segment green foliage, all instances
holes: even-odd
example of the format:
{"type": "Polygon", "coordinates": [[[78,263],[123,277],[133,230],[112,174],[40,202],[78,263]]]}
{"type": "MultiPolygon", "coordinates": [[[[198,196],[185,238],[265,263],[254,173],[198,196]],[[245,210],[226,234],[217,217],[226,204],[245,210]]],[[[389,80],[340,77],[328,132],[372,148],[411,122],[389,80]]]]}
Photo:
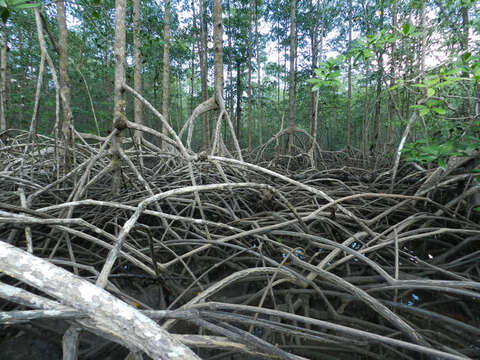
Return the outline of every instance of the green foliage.
{"type": "Polygon", "coordinates": [[[7,21],[10,16],[11,11],[20,10],[37,7],[41,5],[40,3],[32,3],[31,4],[29,0],[0,0],[0,17],[4,23],[7,21]]]}
{"type": "Polygon", "coordinates": [[[312,90],[316,91],[323,86],[337,86],[341,85],[340,81],[338,80],[341,74],[341,65],[344,61],[344,56],[338,56],[338,57],[326,60],[326,61],[319,64],[317,69],[313,69],[317,77],[313,78],[307,80],[308,83],[313,84],[312,90]]]}
{"type": "MultiPolygon", "coordinates": [[[[463,135],[463,131],[460,127],[459,129],[450,130],[450,136],[446,137],[439,133],[434,137],[424,138],[412,143],[407,143],[402,151],[406,156],[406,161],[416,161],[425,165],[433,163],[443,168],[445,168],[448,158],[454,156],[468,156],[472,151],[480,149],[480,138],[475,136],[467,135],[463,135]]],[[[477,125],[480,125],[480,121],[477,125]]]]}

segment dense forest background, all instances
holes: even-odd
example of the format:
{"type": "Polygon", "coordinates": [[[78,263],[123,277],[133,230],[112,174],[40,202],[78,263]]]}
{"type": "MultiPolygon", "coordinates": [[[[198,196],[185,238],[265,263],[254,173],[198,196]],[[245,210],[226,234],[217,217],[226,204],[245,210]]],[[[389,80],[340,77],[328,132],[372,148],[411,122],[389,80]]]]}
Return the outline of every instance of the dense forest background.
{"type": "Polygon", "coordinates": [[[226,359],[351,360],[376,359],[480,359],[480,2],[471,0],[263,0],[67,1],[0,0],[0,356],[2,360],[226,359]]]}
{"type": "MultiPolygon", "coordinates": [[[[294,3],[277,1],[223,1],[225,104],[236,131],[241,147],[251,149],[264,143],[292,121],[300,129],[313,136],[314,131],[321,149],[338,150],[351,147],[365,152],[392,152],[412,114],[417,111],[421,118],[414,123],[409,139],[412,155],[428,159],[438,155],[478,145],[479,109],[479,4],[475,1],[299,1],[294,3]],[[293,53],[295,59],[293,82],[290,76],[290,61],[293,53]],[[289,92],[292,87],[295,101],[289,104],[289,92]],[[291,43],[292,20],[295,41],[291,43]]],[[[169,37],[166,41],[164,5],[153,1],[142,1],[135,42],[132,6],[127,10],[127,82],[133,85],[135,59],[134,52],[139,50],[142,93],[158,110],[168,101],[169,119],[176,132],[180,130],[195,107],[213,92],[212,2],[172,1],[168,23],[169,37]],[[168,97],[164,99],[162,81],[168,67],[168,97]]],[[[114,28],[113,1],[66,1],[66,21],[68,29],[68,70],[71,86],[71,106],[75,129],[104,137],[112,126],[114,61],[113,54],[114,28]]],[[[6,127],[28,129],[31,125],[41,53],[32,10],[12,9],[2,29],[3,44],[8,47],[4,98],[6,127]]],[[[34,128],[44,134],[50,133],[55,125],[55,91],[51,77],[44,76],[34,128]]],[[[59,62],[55,40],[58,30],[55,2],[44,2],[42,22],[53,63],[59,62]]],[[[193,134],[193,145],[200,149],[211,137],[213,122],[210,114],[203,126],[197,126],[193,134]]],[[[153,128],[162,128],[151,112],[146,111],[142,122],[153,128]]],[[[134,120],[134,106],[131,97],[127,106],[127,118],[134,120]]],[[[224,141],[228,143],[230,128],[223,126],[224,141]]]]}

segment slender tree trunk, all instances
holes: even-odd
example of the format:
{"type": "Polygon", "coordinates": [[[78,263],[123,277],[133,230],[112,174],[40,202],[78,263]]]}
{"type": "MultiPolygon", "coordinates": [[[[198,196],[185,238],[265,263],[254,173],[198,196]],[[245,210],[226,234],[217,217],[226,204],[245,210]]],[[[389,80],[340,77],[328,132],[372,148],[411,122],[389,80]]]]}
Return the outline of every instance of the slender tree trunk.
{"type": "Polygon", "coordinates": [[[158,96],[159,74],[160,76],[159,72],[158,67],[155,67],[154,73],[153,84],[153,103],[155,108],[158,108],[158,96]]]}
{"type": "Polygon", "coordinates": [[[296,101],[295,76],[295,69],[296,47],[296,0],[291,0],[290,3],[291,8],[290,11],[290,21],[291,19],[290,28],[290,66],[289,89],[289,121],[288,125],[289,129],[288,152],[290,154],[292,153],[295,139],[296,115],[296,106],[295,99],[296,101]]]}
{"type": "MultiPolygon", "coordinates": [[[[468,7],[463,5],[461,9],[462,23],[462,27],[463,33],[461,36],[461,48],[464,53],[469,49],[469,20],[468,7]]],[[[470,97],[470,88],[468,84],[465,88],[465,98],[462,102],[462,106],[461,115],[467,118],[471,118],[470,107],[470,100],[467,99],[470,97]]],[[[461,77],[468,78],[468,72],[463,72],[461,77]]]]}
{"type": "MultiPolygon", "coordinates": [[[[419,63],[420,77],[422,82],[423,82],[425,67],[426,36],[425,33],[426,29],[425,24],[425,16],[426,12],[425,5],[425,0],[421,0],[420,17],[420,29],[422,33],[421,38],[420,44],[419,59],[419,63]]],[[[424,89],[424,97],[426,94],[426,89],[424,89]]]]}
{"type": "MultiPolygon", "coordinates": [[[[201,81],[201,90],[202,102],[205,102],[208,98],[208,93],[207,80],[208,75],[207,66],[207,33],[205,19],[206,6],[205,3],[206,0],[200,0],[200,59],[201,81]]],[[[209,145],[209,141],[208,130],[209,128],[207,118],[208,120],[207,113],[202,114],[202,149],[207,149],[209,145]]]]}
{"type": "Polygon", "coordinates": [[[63,115],[62,130],[62,134],[65,146],[64,151],[64,162],[65,172],[68,173],[72,167],[73,127],[73,119],[71,107],[70,82],[68,72],[68,35],[64,2],[63,0],[56,0],[57,10],[58,31],[59,37],[58,43],[59,55],[59,73],[60,93],[63,115]]]}
{"type": "Polygon", "coordinates": [[[6,89],[7,83],[8,54],[8,52],[6,24],[2,22],[2,27],[1,32],[2,38],[2,42],[0,50],[0,131],[7,130],[6,112],[7,114],[7,93],[6,89]]]}
{"type": "Polygon", "coordinates": [[[237,74],[236,85],[237,95],[236,116],[236,135],[239,142],[240,142],[241,136],[240,138],[241,132],[241,123],[242,101],[242,94],[243,90],[242,85],[242,78],[241,80],[242,74],[241,65],[240,61],[237,61],[236,66],[237,74]]]}
{"type": "MultiPolygon", "coordinates": [[[[393,125],[394,117],[394,97],[395,93],[394,90],[389,90],[388,116],[388,127],[387,131],[388,143],[388,153],[393,153],[394,149],[395,140],[394,135],[394,129],[393,125]]],[[[395,77],[396,59],[397,54],[396,51],[396,43],[392,41],[391,49],[391,53],[390,80],[389,87],[391,88],[395,85],[396,81],[395,77]]],[[[392,8],[392,22],[393,28],[396,28],[398,23],[397,15],[398,13],[398,7],[397,2],[394,2],[392,8]]]]}
{"type": "Polygon", "coordinates": [[[369,133],[369,99],[368,95],[369,81],[370,72],[369,65],[368,59],[366,63],[365,78],[365,92],[364,107],[363,122],[362,129],[363,127],[362,145],[362,149],[364,160],[368,159],[367,158],[369,133]]]}
{"type": "Polygon", "coordinates": [[[194,108],[194,87],[195,67],[195,55],[196,57],[195,50],[195,44],[193,41],[191,48],[191,63],[190,84],[190,107],[189,111],[190,115],[193,112],[194,108]]]}
{"type": "Polygon", "coordinates": [[[177,97],[178,99],[177,104],[178,108],[177,113],[176,130],[180,128],[179,123],[183,117],[183,96],[182,83],[180,78],[178,76],[177,79],[177,97]]]}
{"type": "Polygon", "coordinates": [[[234,99],[233,73],[232,69],[233,65],[233,58],[232,54],[233,50],[232,38],[231,15],[231,5],[230,0],[227,1],[228,21],[228,31],[227,35],[229,47],[228,62],[228,71],[227,69],[228,74],[230,90],[229,99],[229,108],[230,116],[233,120],[233,110],[234,106],[233,105],[234,99]]]}
{"type": "MultiPolygon", "coordinates": [[[[165,0],[165,6],[164,10],[165,14],[164,21],[164,31],[163,38],[164,42],[163,61],[162,93],[162,113],[167,123],[170,123],[169,108],[169,84],[170,80],[169,78],[170,66],[169,62],[170,62],[169,50],[170,46],[170,15],[171,5],[170,0],[165,0]]],[[[164,125],[162,131],[164,135],[168,136],[168,131],[164,125]]],[[[162,141],[162,148],[165,149],[166,147],[166,143],[162,141]]]]}
{"type": "MultiPolygon", "coordinates": [[[[348,58],[348,69],[347,80],[348,84],[347,95],[347,108],[346,129],[346,150],[349,151],[350,147],[351,115],[352,88],[352,60],[350,55],[348,58]]],[[[353,8],[352,4],[352,0],[349,0],[348,29],[348,49],[351,50],[352,40],[352,18],[353,14],[352,12],[353,8]]]]}
{"type": "MultiPolygon", "coordinates": [[[[283,114],[283,110],[281,102],[281,77],[280,67],[281,61],[281,46],[280,35],[277,39],[277,93],[277,102],[278,120],[279,127],[282,121],[283,114]]],[[[280,24],[280,20],[278,20],[277,23],[277,33],[279,33],[280,24]]],[[[273,135],[273,131],[272,134],[270,135],[273,135]]]]}
{"type": "MultiPolygon", "coordinates": [[[[376,96],[375,111],[373,129],[373,136],[371,150],[371,155],[376,155],[378,151],[379,143],[380,124],[381,106],[381,94],[383,78],[383,71],[384,73],[383,64],[383,53],[384,51],[382,47],[377,53],[377,57],[378,69],[377,73],[376,96]]],[[[384,13],[383,1],[381,6],[380,23],[380,31],[383,27],[384,13]]]]}
{"type": "Polygon", "coordinates": [[[259,10],[256,3],[255,5],[255,33],[256,37],[255,43],[256,49],[257,71],[257,106],[258,118],[257,122],[258,128],[259,143],[260,147],[263,143],[263,127],[262,104],[262,89],[261,66],[260,58],[259,37],[260,35],[258,30],[259,14],[259,10]]]}
{"type": "Polygon", "coordinates": [[[114,91],[114,127],[118,130],[116,135],[112,138],[113,168],[112,191],[114,195],[119,195],[121,188],[121,159],[120,155],[122,136],[121,132],[126,126],[126,109],[125,96],[123,88],[123,84],[125,83],[126,75],[125,65],[126,61],[126,33],[125,28],[126,6],[126,0],[115,0],[115,40],[114,44],[115,66],[114,91]]]}
{"type": "MultiPolygon", "coordinates": [[[[318,5],[319,7],[319,0],[316,5],[318,6],[314,7],[312,0],[310,0],[310,10],[314,17],[314,23],[311,29],[310,35],[312,58],[312,63],[311,76],[314,77],[315,75],[314,71],[317,67],[318,41],[319,12],[318,5]]],[[[315,125],[314,123],[316,116],[315,117],[316,109],[316,99],[318,95],[318,91],[310,91],[310,134],[313,138],[314,134],[313,133],[315,125]]]]}
{"type": "MultiPolygon", "coordinates": [[[[104,59],[103,59],[105,66],[103,70],[103,81],[105,97],[103,100],[103,107],[104,111],[108,113],[112,111],[112,92],[113,94],[112,87],[112,81],[110,75],[110,68],[111,62],[109,54],[110,51],[107,46],[104,52],[104,59]]],[[[107,121],[102,117],[101,124],[102,129],[109,129],[111,126],[111,124],[105,122],[107,121]]]]}
{"type": "Polygon", "coordinates": [[[191,53],[192,51],[191,66],[191,84],[190,115],[194,109],[194,90],[195,68],[195,58],[197,55],[195,52],[197,45],[198,53],[199,54],[200,41],[199,40],[200,34],[199,29],[197,23],[197,18],[195,5],[195,1],[192,1],[193,31],[195,40],[192,43],[192,48],[191,53]]]}
{"type": "Polygon", "coordinates": [[[249,14],[248,37],[248,86],[247,101],[248,135],[248,151],[251,151],[252,147],[252,123],[251,115],[252,89],[252,30],[252,21],[253,1],[251,0],[249,2],[249,14]]]}
{"type": "MultiPolygon", "coordinates": [[[[140,0],[133,0],[133,39],[134,47],[133,51],[134,53],[134,89],[140,94],[142,94],[142,61],[141,50],[140,27],[140,0]]],[[[134,101],[134,119],[136,123],[141,125],[143,122],[143,117],[142,104],[139,99],[135,98],[134,101]]],[[[135,141],[140,148],[142,137],[142,131],[136,130],[134,135],[135,141]]]]}
{"type": "MultiPolygon", "coordinates": [[[[348,81],[347,90],[347,125],[346,144],[347,152],[350,148],[350,125],[352,121],[352,59],[349,55],[348,60],[348,66],[347,83],[348,81]]],[[[352,46],[352,18],[353,14],[352,11],[353,9],[352,0],[348,0],[348,50],[350,50],[352,46]]]]}
{"type": "Polygon", "coordinates": [[[223,97],[224,88],[223,65],[223,32],[222,9],[222,0],[214,0],[213,16],[214,34],[213,32],[214,50],[214,71],[215,69],[214,79],[215,95],[217,103],[219,107],[223,107],[224,95],[223,97]]]}

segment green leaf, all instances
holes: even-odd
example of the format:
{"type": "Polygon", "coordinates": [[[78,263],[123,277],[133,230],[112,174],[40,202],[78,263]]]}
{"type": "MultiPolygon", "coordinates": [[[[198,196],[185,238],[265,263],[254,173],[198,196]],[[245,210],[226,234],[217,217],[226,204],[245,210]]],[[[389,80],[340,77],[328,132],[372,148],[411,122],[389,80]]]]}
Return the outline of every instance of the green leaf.
{"type": "Polygon", "coordinates": [[[426,109],[428,108],[424,105],[418,104],[414,105],[412,105],[411,104],[410,109],[415,109],[419,110],[426,109]]]}
{"type": "Polygon", "coordinates": [[[480,212],[480,207],[475,207],[477,208],[473,208],[473,211],[478,212],[480,212]]]}
{"type": "Polygon", "coordinates": [[[431,111],[427,108],[426,108],[419,110],[419,114],[420,116],[424,116],[430,112],[431,111]]]}
{"type": "Polygon", "coordinates": [[[446,114],[446,110],[442,108],[434,107],[431,109],[436,113],[440,115],[444,115],[446,114]]]}
{"type": "Polygon", "coordinates": [[[0,13],[0,17],[5,24],[8,19],[10,14],[10,12],[8,8],[1,8],[0,13]]]}
{"type": "Polygon", "coordinates": [[[8,7],[6,1],[4,0],[0,0],[0,7],[6,8],[8,7]]]}
{"type": "Polygon", "coordinates": [[[15,7],[21,4],[27,3],[29,1],[27,0],[8,0],[8,4],[12,7],[15,7]]]}
{"type": "Polygon", "coordinates": [[[422,151],[427,154],[438,155],[439,153],[439,145],[435,144],[432,144],[423,146],[420,147],[421,151],[422,151]]]}
{"type": "Polygon", "coordinates": [[[440,104],[441,102],[441,101],[434,99],[429,99],[426,101],[426,105],[430,108],[431,108],[440,104]]]}
{"type": "Polygon", "coordinates": [[[16,6],[15,9],[22,9],[35,8],[40,6],[40,3],[36,3],[32,4],[24,4],[16,6]]]}
{"type": "Polygon", "coordinates": [[[454,144],[452,142],[448,142],[439,146],[439,153],[444,154],[451,155],[452,152],[454,148],[454,144]]]}
{"type": "Polygon", "coordinates": [[[429,79],[425,79],[425,84],[430,87],[433,85],[434,85],[440,81],[439,77],[437,76],[433,76],[435,77],[430,77],[429,79]]]}
{"type": "Polygon", "coordinates": [[[445,75],[451,75],[459,73],[460,73],[464,70],[461,68],[455,68],[451,70],[450,70],[445,73],[445,75]]]}
{"type": "Polygon", "coordinates": [[[454,83],[453,81],[447,80],[449,81],[444,81],[436,85],[438,86],[436,86],[437,88],[444,87],[450,85],[454,83]]]}
{"type": "Polygon", "coordinates": [[[446,163],[445,159],[441,158],[438,161],[438,163],[439,167],[443,169],[444,171],[446,168],[446,163]]]}
{"type": "Polygon", "coordinates": [[[363,55],[364,59],[367,59],[373,56],[373,52],[369,49],[365,49],[363,52],[363,55]]]}
{"type": "Polygon", "coordinates": [[[431,97],[435,94],[435,90],[432,88],[428,88],[427,91],[427,97],[431,97]]]}
{"type": "Polygon", "coordinates": [[[402,33],[404,36],[408,36],[409,32],[410,34],[411,28],[411,27],[410,23],[407,22],[403,24],[402,29],[402,33]]]}
{"type": "Polygon", "coordinates": [[[471,53],[469,52],[467,52],[463,54],[462,57],[464,61],[469,61],[467,60],[471,58],[471,53]]]}

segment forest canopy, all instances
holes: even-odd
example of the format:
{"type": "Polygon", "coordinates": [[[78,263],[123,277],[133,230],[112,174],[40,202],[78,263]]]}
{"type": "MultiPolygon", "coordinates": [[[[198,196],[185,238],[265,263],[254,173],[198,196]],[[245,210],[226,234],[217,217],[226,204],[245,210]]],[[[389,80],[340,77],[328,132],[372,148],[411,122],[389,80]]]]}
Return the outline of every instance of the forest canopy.
{"type": "Polygon", "coordinates": [[[193,0],[53,0],[0,0],[0,352],[2,360],[99,359],[250,359],[480,359],[480,2],[472,0],[193,0]]]}

